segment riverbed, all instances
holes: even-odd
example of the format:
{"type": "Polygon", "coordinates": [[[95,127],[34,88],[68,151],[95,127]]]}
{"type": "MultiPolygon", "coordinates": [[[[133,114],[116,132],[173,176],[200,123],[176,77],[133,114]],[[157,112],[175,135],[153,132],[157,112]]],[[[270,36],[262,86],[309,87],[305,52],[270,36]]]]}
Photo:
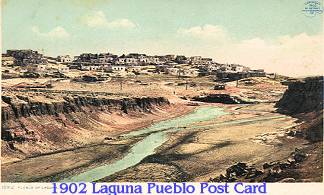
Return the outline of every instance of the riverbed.
{"type": "Polygon", "coordinates": [[[183,116],[159,122],[147,128],[144,128],[124,135],[124,137],[129,138],[146,135],[144,139],[135,144],[127,155],[121,159],[111,164],[106,165],[98,167],[63,180],[63,181],[74,182],[78,182],[82,181],[89,182],[98,180],[135,165],[139,163],[146,157],[150,155],[154,154],[156,148],[162,145],[167,139],[167,134],[171,132],[181,131],[185,130],[197,122],[201,122],[210,120],[222,115],[226,114],[222,108],[210,106],[206,106],[204,107],[200,107],[194,110],[193,112],[183,116]]]}
{"type": "Polygon", "coordinates": [[[208,181],[209,177],[217,175],[236,162],[249,162],[257,165],[274,160],[285,159],[299,145],[303,142],[284,144],[278,138],[287,127],[296,124],[296,119],[274,112],[273,104],[238,105],[202,104],[198,106],[191,112],[177,117],[154,123],[150,126],[133,131],[128,131],[117,139],[86,146],[25,159],[20,162],[2,164],[2,181],[20,182],[45,181],[103,181],[126,182],[155,181],[168,182],[174,181],[178,182],[185,181],[208,181]]]}
{"type": "Polygon", "coordinates": [[[208,181],[210,177],[215,177],[216,175],[223,174],[228,167],[237,162],[244,162],[252,164],[260,168],[264,163],[288,158],[295,147],[301,146],[304,143],[293,139],[289,140],[285,140],[285,129],[296,124],[296,119],[288,116],[279,114],[274,112],[273,104],[257,104],[255,105],[239,105],[223,106],[223,114],[186,125],[183,129],[167,133],[167,140],[160,147],[156,148],[154,153],[146,157],[137,164],[99,180],[101,182],[121,182],[152,181],[161,182],[208,181]]]}

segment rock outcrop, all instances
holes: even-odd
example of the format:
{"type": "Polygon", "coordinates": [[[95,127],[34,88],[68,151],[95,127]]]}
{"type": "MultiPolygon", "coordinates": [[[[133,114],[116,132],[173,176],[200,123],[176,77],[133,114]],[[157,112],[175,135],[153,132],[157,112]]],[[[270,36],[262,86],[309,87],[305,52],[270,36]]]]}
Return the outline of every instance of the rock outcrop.
{"type": "Polygon", "coordinates": [[[208,94],[210,95],[202,96],[198,96],[191,98],[195,101],[207,102],[211,103],[215,103],[232,104],[250,104],[251,102],[246,101],[241,98],[236,96],[232,96],[228,94],[208,94]]]}
{"type": "Polygon", "coordinates": [[[320,77],[311,77],[300,80],[293,81],[288,84],[288,88],[281,99],[276,105],[277,111],[282,113],[291,115],[299,119],[305,123],[299,127],[305,136],[305,138],[311,141],[319,141],[323,140],[323,80],[323,76],[320,77]]]}
{"type": "Polygon", "coordinates": [[[288,88],[281,99],[276,105],[279,112],[291,114],[305,113],[309,112],[318,111],[323,109],[323,76],[319,77],[311,77],[300,80],[295,81],[288,83],[288,88]]]}
{"type": "Polygon", "coordinates": [[[296,176],[294,170],[301,163],[305,160],[307,156],[304,152],[297,148],[295,150],[287,160],[286,162],[276,161],[263,164],[262,169],[258,169],[252,165],[249,165],[245,163],[239,162],[226,169],[226,175],[221,174],[214,178],[210,178],[209,182],[239,182],[237,181],[252,182],[294,182],[296,176]]]}
{"type": "Polygon", "coordinates": [[[32,115],[56,115],[60,113],[66,113],[83,111],[83,107],[97,107],[97,109],[104,109],[108,110],[115,109],[124,111],[126,114],[130,110],[139,110],[146,111],[150,109],[154,105],[158,105],[169,104],[168,100],[162,97],[155,97],[131,98],[113,99],[105,97],[78,96],[63,96],[61,100],[52,100],[46,99],[45,101],[41,101],[30,98],[26,96],[10,96],[2,95],[2,122],[6,122],[7,120],[22,117],[28,117],[32,115]]]}
{"type": "Polygon", "coordinates": [[[94,117],[96,112],[103,112],[110,113],[115,111],[119,111],[127,114],[129,111],[149,112],[157,106],[161,106],[169,104],[169,101],[163,97],[116,97],[88,95],[80,96],[82,95],[54,94],[56,95],[43,93],[39,94],[28,94],[24,93],[10,94],[2,94],[2,119],[1,128],[2,140],[8,140],[6,141],[15,140],[24,141],[30,137],[36,137],[34,136],[29,136],[33,130],[34,129],[28,130],[28,129],[23,121],[30,120],[34,117],[52,117],[52,120],[64,120],[67,118],[71,119],[76,124],[80,123],[79,119],[73,115],[77,116],[77,113],[82,113],[89,116],[94,117]]]}

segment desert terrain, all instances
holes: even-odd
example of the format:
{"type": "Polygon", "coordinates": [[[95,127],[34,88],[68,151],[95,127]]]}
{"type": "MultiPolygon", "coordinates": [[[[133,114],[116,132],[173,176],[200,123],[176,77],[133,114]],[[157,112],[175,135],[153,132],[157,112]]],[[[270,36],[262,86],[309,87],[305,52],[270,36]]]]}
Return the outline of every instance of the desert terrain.
{"type": "Polygon", "coordinates": [[[322,116],[322,91],[317,91],[323,83],[321,79],[306,81],[306,89],[302,89],[310,99],[299,101],[297,96],[277,79],[262,77],[254,77],[226,83],[225,90],[214,90],[215,83],[211,77],[185,78],[166,76],[139,75],[135,77],[93,83],[77,82],[67,79],[6,79],[2,81],[2,126],[1,155],[1,181],[8,182],[61,181],[86,175],[88,181],[239,181],[322,181],[322,136],[320,129],[323,125],[322,116]],[[99,178],[88,178],[93,171],[116,166],[129,156],[137,147],[152,147],[149,151],[130,164],[117,169],[109,174],[99,178]],[[240,173],[236,171],[234,175],[228,170],[239,163],[244,163],[240,173]],[[147,141],[149,137],[155,137],[162,144],[156,145],[147,141]],[[290,103],[299,102],[299,110],[291,110],[290,103]],[[50,82],[51,88],[38,88],[34,86],[50,82]],[[191,120],[190,116],[195,114],[197,120],[191,120]],[[251,169],[254,173],[247,177],[251,169]]]}

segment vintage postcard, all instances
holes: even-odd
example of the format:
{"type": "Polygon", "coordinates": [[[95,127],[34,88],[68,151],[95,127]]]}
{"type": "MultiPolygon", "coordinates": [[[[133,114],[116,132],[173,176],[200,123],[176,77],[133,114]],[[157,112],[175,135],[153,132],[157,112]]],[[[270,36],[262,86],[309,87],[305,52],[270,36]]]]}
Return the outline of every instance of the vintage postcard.
{"type": "MultiPolygon", "coordinates": [[[[92,189],[94,194],[118,194],[110,191],[95,191],[99,189],[109,189],[109,182],[114,182],[123,194],[134,193],[145,194],[150,192],[135,191],[142,186],[130,186],[137,182],[169,182],[172,193],[203,194],[226,193],[229,187],[231,193],[268,193],[267,183],[323,183],[323,75],[324,71],[323,28],[323,0],[226,0],[1,0],[1,49],[1,182],[9,184],[16,183],[46,183],[53,187],[48,193],[72,193],[72,187],[80,182],[98,182],[107,186],[84,186],[92,189]],[[200,189],[191,188],[188,182],[196,182],[200,189]],[[127,186],[118,186],[118,182],[132,182],[127,186]]],[[[152,183],[146,187],[156,194],[164,193],[165,186],[152,183]]],[[[10,193],[10,187],[2,187],[5,193],[10,193]]],[[[76,193],[82,193],[80,185],[76,193]]]]}

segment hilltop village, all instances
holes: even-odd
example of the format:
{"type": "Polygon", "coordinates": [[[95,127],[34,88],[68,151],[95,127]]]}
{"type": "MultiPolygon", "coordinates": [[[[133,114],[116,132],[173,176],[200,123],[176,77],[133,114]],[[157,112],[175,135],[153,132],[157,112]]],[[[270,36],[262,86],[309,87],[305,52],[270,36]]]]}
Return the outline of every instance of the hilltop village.
{"type": "Polygon", "coordinates": [[[181,77],[191,77],[212,76],[221,81],[231,81],[249,77],[264,77],[266,76],[273,77],[275,74],[266,74],[263,69],[254,70],[242,65],[236,64],[221,64],[216,62],[211,58],[204,58],[200,56],[193,56],[189,57],[182,55],[172,55],[152,56],[136,53],[124,54],[120,56],[109,53],[91,54],[93,53],[84,53],[73,57],[69,55],[65,55],[54,57],[45,56],[37,51],[29,50],[8,50],[6,54],[2,54],[2,72],[3,78],[11,78],[24,77],[28,78],[51,77],[59,78],[62,77],[73,77],[73,73],[80,71],[83,73],[89,72],[84,79],[88,81],[104,80],[110,77],[123,77],[139,75],[146,75],[163,74],[181,77]]]}

